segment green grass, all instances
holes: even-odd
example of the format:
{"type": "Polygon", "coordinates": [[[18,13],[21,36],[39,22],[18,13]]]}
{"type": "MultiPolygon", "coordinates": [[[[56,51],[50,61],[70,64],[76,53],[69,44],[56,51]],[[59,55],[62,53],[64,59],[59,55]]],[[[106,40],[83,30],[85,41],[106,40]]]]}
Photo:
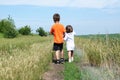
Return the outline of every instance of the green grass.
{"type": "Polygon", "coordinates": [[[64,76],[64,80],[80,80],[81,79],[81,75],[79,70],[74,62],[70,63],[66,63],[65,66],[64,76]]]}
{"type": "MultiPolygon", "coordinates": [[[[77,65],[77,63],[81,62],[80,61],[80,57],[77,57],[79,56],[74,53],[75,54],[74,57],[74,62],[68,63],[70,62],[66,62],[64,65],[65,69],[63,75],[64,73],[64,80],[81,80],[81,73],[77,65]]],[[[67,55],[68,57],[66,49],[65,52],[65,58],[68,58],[67,55]]]]}

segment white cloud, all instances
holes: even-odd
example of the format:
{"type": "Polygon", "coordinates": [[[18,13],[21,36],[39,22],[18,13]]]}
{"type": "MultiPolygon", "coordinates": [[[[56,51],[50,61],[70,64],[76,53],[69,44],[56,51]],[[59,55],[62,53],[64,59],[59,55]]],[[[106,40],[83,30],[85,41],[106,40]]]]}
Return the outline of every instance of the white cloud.
{"type": "Polygon", "coordinates": [[[66,7],[72,7],[87,8],[110,8],[108,7],[112,8],[116,7],[120,7],[120,0],[0,0],[0,5],[30,5],[45,6],[51,6],[66,7]]]}
{"type": "Polygon", "coordinates": [[[0,0],[0,4],[3,5],[31,5],[44,6],[66,6],[66,4],[67,4],[69,0],[63,0],[65,1],[61,0],[57,1],[59,0],[0,0]]]}

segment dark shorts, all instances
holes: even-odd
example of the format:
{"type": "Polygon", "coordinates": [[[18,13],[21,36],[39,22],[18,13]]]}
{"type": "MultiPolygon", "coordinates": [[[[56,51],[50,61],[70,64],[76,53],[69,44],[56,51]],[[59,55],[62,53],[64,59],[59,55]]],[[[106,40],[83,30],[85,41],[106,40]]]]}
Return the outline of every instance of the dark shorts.
{"type": "Polygon", "coordinates": [[[60,52],[63,48],[63,43],[54,43],[53,46],[53,50],[55,51],[60,50],[60,52]]]}

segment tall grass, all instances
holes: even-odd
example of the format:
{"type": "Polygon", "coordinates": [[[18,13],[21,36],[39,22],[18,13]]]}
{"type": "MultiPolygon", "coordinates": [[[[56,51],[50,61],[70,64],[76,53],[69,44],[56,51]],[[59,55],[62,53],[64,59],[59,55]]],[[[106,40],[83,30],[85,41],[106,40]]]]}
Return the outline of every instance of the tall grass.
{"type": "MultiPolygon", "coordinates": [[[[120,62],[119,64],[120,58],[120,39],[116,38],[117,39],[111,38],[109,38],[109,40],[107,42],[101,38],[100,37],[96,39],[95,37],[95,39],[91,38],[93,39],[89,38],[90,39],[83,38],[79,38],[79,42],[81,42],[76,46],[78,47],[82,47],[87,55],[88,58],[90,63],[95,65],[99,66],[105,62],[107,61],[108,62],[114,63],[120,66],[120,62]]],[[[76,42],[78,42],[77,40],[76,42]]]]}
{"type": "Polygon", "coordinates": [[[120,75],[120,35],[117,35],[117,38],[115,35],[115,37],[110,35],[109,34],[106,38],[105,35],[101,37],[102,36],[96,35],[98,36],[87,36],[87,38],[85,37],[76,37],[75,41],[76,43],[76,47],[83,50],[84,55],[83,60],[84,61],[85,61],[89,63],[93,66],[105,67],[106,68],[109,70],[113,70],[112,73],[114,73],[114,77],[116,75],[120,75]]]}
{"type": "Polygon", "coordinates": [[[51,56],[50,52],[51,50],[51,37],[47,37],[31,36],[23,36],[25,37],[21,37],[13,39],[0,39],[0,44],[1,42],[0,47],[0,80],[40,80],[43,72],[45,71],[45,67],[46,69],[49,62],[50,62],[51,56]]]}

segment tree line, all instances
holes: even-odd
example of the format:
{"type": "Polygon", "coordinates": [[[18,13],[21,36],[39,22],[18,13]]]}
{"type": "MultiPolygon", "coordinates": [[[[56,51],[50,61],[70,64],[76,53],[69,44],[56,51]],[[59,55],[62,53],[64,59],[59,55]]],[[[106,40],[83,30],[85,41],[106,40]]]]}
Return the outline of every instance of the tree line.
{"type": "MultiPolygon", "coordinates": [[[[13,17],[8,16],[8,17],[9,18],[0,20],[0,33],[2,33],[3,34],[5,38],[14,38],[18,36],[18,34],[25,35],[31,35],[32,34],[31,31],[32,31],[29,25],[26,25],[22,27],[19,29],[16,28],[14,21],[12,18],[13,17]]],[[[40,27],[35,31],[41,36],[47,36],[47,32],[45,32],[45,30],[41,27],[40,27]]]]}

